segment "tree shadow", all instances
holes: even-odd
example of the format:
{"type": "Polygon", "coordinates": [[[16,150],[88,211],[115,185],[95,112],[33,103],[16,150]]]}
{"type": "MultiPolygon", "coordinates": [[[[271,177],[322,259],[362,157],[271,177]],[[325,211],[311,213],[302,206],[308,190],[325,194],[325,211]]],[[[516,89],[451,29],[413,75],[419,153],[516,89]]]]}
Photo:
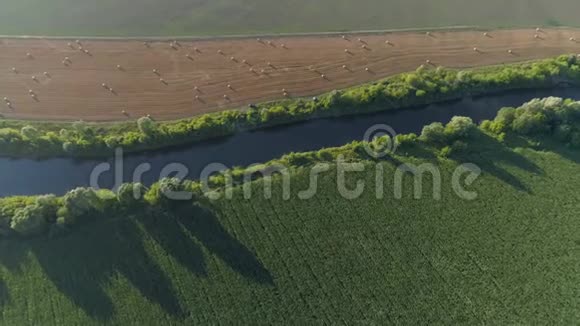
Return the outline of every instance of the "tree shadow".
{"type": "Polygon", "coordinates": [[[568,147],[562,142],[552,138],[551,136],[534,136],[527,139],[517,135],[511,135],[506,140],[506,144],[511,147],[524,147],[539,151],[547,151],[555,153],[575,163],[580,163],[580,151],[568,147]]]}
{"type": "Polygon", "coordinates": [[[8,303],[10,299],[8,289],[4,280],[0,279],[0,307],[1,307],[8,303]]]}
{"type": "Polygon", "coordinates": [[[152,238],[170,254],[182,265],[187,268],[191,272],[200,276],[207,276],[207,270],[203,254],[201,248],[193,241],[189,232],[175,217],[162,213],[158,213],[154,215],[145,215],[140,219],[140,223],[145,229],[150,237],[152,238]]]}
{"type": "Polygon", "coordinates": [[[514,175],[506,170],[501,165],[509,165],[537,175],[543,175],[544,173],[537,165],[525,157],[513,151],[507,144],[499,142],[498,140],[480,131],[475,131],[474,137],[470,139],[470,148],[457,154],[452,154],[451,159],[465,163],[473,163],[480,167],[483,171],[488,173],[519,190],[524,192],[531,193],[531,189],[514,175]]]}
{"type": "Polygon", "coordinates": [[[106,292],[104,288],[110,280],[120,276],[126,279],[149,301],[157,304],[169,314],[182,318],[185,314],[179,303],[171,282],[157,264],[153,262],[143,245],[142,238],[143,234],[139,229],[135,221],[129,218],[122,218],[115,221],[101,221],[73,230],[71,236],[55,239],[40,239],[34,242],[30,247],[43,269],[45,274],[59,290],[92,317],[99,320],[107,320],[111,318],[114,312],[113,302],[106,292]]]}
{"type": "Polygon", "coordinates": [[[207,209],[194,204],[186,204],[176,208],[173,212],[179,222],[189,231],[191,235],[198,239],[205,247],[231,267],[235,271],[245,277],[257,283],[269,285],[274,285],[273,277],[270,273],[250,250],[235,238],[222,226],[213,212],[207,209]]]}
{"type": "MultiPolygon", "coordinates": [[[[226,231],[212,212],[189,203],[177,205],[169,212],[152,209],[142,211],[138,217],[126,217],[127,214],[115,213],[113,217],[103,217],[77,227],[67,235],[56,238],[14,239],[0,240],[0,263],[12,273],[24,273],[31,257],[35,258],[46,276],[60,292],[92,318],[101,322],[108,322],[115,313],[114,303],[106,291],[112,281],[119,282],[127,281],[148,301],[160,307],[167,313],[177,318],[184,318],[187,314],[177,296],[173,283],[147,250],[146,243],[151,241],[159,245],[169,255],[195,275],[207,277],[206,261],[198,242],[220,258],[235,271],[257,283],[273,285],[273,277],[251,251],[226,231]]],[[[0,304],[7,301],[8,288],[0,279],[0,304]]]]}

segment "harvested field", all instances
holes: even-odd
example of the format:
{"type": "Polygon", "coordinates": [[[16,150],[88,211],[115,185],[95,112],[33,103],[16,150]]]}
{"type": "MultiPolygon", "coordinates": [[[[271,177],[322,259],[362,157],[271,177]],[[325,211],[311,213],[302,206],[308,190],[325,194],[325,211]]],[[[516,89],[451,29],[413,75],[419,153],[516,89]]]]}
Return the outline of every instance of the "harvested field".
{"type": "Polygon", "coordinates": [[[0,39],[0,97],[6,98],[0,110],[3,117],[16,119],[110,121],[137,118],[148,114],[157,119],[175,119],[282,98],[314,95],[379,79],[391,75],[412,70],[423,64],[427,67],[441,66],[460,68],[515,62],[548,57],[560,54],[580,52],[580,31],[575,29],[547,29],[539,32],[529,29],[491,31],[486,35],[481,31],[436,32],[429,33],[408,32],[362,35],[348,34],[345,40],[339,36],[312,36],[265,39],[195,40],[176,43],[155,41],[145,44],[141,41],[87,40],[21,39],[0,39]]]}

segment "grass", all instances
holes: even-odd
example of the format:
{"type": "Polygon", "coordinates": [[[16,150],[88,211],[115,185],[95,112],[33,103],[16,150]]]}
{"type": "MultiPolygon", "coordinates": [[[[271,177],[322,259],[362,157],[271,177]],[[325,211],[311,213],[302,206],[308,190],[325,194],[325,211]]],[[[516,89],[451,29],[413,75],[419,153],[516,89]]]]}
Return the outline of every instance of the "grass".
{"type": "Polygon", "coordinates": [[[494,27],[543,25],[550,26],[570,25],[578,26],[576,13],[580,11],[580,2],[572,0],[517,0],[508,2],[500,0],[445,0],[441,1],[421,0],[325,0],[317,1],[299,0],[290,2],[284,1],[250,0],[243,1],[225,0],[165,0],[102,0],[97,2],[88,0],[8,0],[3,2],[0,14],[0,30],[2,34],[23,35],[90,35],[94,36],[193,35],[208,35],[291,32],[315,32],[372,29],[391,29],[461,25],[494,27]]]}
{"type": "MultiPolygon", "coordinates": [[[[451,159],[437,159],[430,150],[412,152],[410,158],[398,157],[382,164],[385,169],[385,198],[377,201],[374,190],[374,162],[366,161],[366,172],[350,174],[347,183],[353,186],[356,178],[364,180],[368,188],[360,198],[351,201],[340,198],[336,185],[336,174],[332,171],[320,175],[318,195],[308,200],[297,199],[296,193],[309,187],[309,175],[306,169],[294,170],[291,201],[282,200],[279,181],[275,182],[273,199],[257,195],[246,201],[238,188],[232,200],[219,200],[206,209],[185,204],[167,212],[149,211],[138,217],[112,216],[78,228],[69,235],[57,239],[0,240],[0,324],[96,324],[104,322],[153,324],[232,323],[295,323],[512,324],[572,324],[579,319],[580,263],[579,176],[580,151],[572,151],[549,142],[512,137],[501,143],[490,137],[482,140],[471,151],[451,159]],[[443,176],[442,200],[438,201],[428,196],[431,187],[427,186],[422,200],[412,199],[411,178],[406,177],[403,200],[394,199],[392,188],[394,169],[399,160],[415,163],[438,160],[443,176]],[[450,176],[458,162],[474,162],[485,172],[469,189],[478,193],[476,201],[458,199],[450,188],[450,176]]],[[[251,184],[259,195],[263,180],[251,184]]]]}

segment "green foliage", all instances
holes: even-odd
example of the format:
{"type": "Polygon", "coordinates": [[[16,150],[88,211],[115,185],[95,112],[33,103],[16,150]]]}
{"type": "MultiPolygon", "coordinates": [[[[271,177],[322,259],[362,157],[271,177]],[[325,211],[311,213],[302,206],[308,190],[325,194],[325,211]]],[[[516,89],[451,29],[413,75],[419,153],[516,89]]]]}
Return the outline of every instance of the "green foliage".
{"type": "Polygon", "coordinates": [[[155,135],[157,128],[156,123],[149,117],[140,117],[137,122],[139,131],[142,133],[147,137],[151,137],[155,135]]]}
{"type": "Polygon", "coordinates": [[[448,139],[453,139],[451,140],[465,138],[470,137],[477,127],[473,122],[471,118],[467,117],[455,116],[451,120],[446,126],[444,131],[448,139]]]}
{"type": "MultiPolygon", "coordinates": [[[[231,110],[208,114],[189,119],[157,123],[148,117],[139,118],[137,123],[105,125],[78,122],[71,124],[30,123],[26,125],[13,121],[3,121],[0,125],[0,154],[12,156],[82,156],[109,156],[119,145],[127,152],[136,152],[184,144],[232,134],[239,130],[255,129],[324,117],[399,109],[412,106],[505,90],[555,86],[562,81],[580,83],[580,67],[575,56],[561,56],[556,58],[529,63],[465,71],[421,68],[414,72],[391,77],[381,81],[344,90],[335,90],[314,100],[297,99],[262,104],[247,111],[231,110]]],[[[533,111],[518,115],[506,109],[505,116],[488,125],[486,129],[498,133],[514,127],[522,133],[542,133],[543,119],[550,118],[533,111]]],[[[558,114],[563,119],[570,118],[558,114]]]]}
{"type": "Polygon", "coordinates": [[[447,139],[445,132],[445,128],[443,124],[439,122],[436,122],[429,125],[425,126],[422,130],[420,138],[424,141],[431,143],[438,144],[445,143],[447,139]]]}
{"type": "Polygon", "coordinates": [[[127,209],[131,209],[143,204],[145,195],[147,191],[147,189],[143,184],[139,183],[128,183],[120,186],[117,192],[116,198],[118,201],[120,206],[127,209]]]}
{"type": "MultiPolygon", "coordinates": [[[[197,181],[183,181],[173,178],[166,178],[155,183],[148,189],[141,184],[123,184],[118,190],[116,194],[109,191],[96,191],[85,188],[74,189],[59,199],[53,196],[35,197],[17,197],[0,199],[0,235],[9,235],[13,233],[24,236],[40,234],[48,230],[53,234],[69,227],[94,219],[96,215],[119,211],[136,216],[147,207],[162,208],[166,210],[173,210],[185,202],[205,203],[201,183],[197,181]]],[[[570,147],[580,147],[580,102],[555,98],[533,100],[517,108],[501,109],[494,120],[483,122],[478,128],[469,117],[454,117],[445,125],[438,122],[424,127],[420,137],[414,134],[400,135],[396,136],[397,151],[389,154],[396,157],[400,152],[410,156],[430,154],[454,159],[473,152],[473,147],[489,138],[502,142],[510,135],[542,137],[545,141],[550,138],[570,147]]],[[[297,153],[290,153],[276,160],[263,164],[259,168],[281,165],[290,168],[298,169],[321,162],[334,162],[339,156],[348,161],[366,161],[377,158],[369,157],[368,148],[382,149],[393,148],[391,138],[386,136],[376,138],[367,143],[360,141],[356,141],[341,147],[323,149],[315,152],[297,153]]],[[[244,174],[250,170],[239,167],[210,176],[209,186],[223,189],[230,181],[237,185],[244,181],[244,174]]]]}
{"type": "MultiPolygon", "coordinates": [[[[232,324],[304,325],[317,324],[423,325],[431,322],[449,325],[577,325],[579,308],[577,287],[580,283],[578,243],[578,200],[580,151],[571,151],[560,145],[549,152],[498,144],[488,147],[476,139],[467,140],[477,154],[467,160],[480,158],[484,173],[465,189],[478,193],[477,200],[468,201],[458,198],[450,183],[459,161],[438,160],[443,182],[440,200],[430,197],[431,183],[425,174],[423,199],[413,199],[413,177],[403,178],[403,198],[393,198],[393,177],[397,168],[392,161],[364,162],[365,171],[347,176],[350,181],[361,180],[367,186],[359,199],[345,200],[337,188],[336,167],[319,175],[316,196],[305,200],[297,195],[312,185],[309,169],[293,169],[290,200],[283,199],[281,179],[273,178],[272,199],[262,197],[263,181],[252,182],[253,198],[245,199],[241,187],[235,188],[231,199],[214,200],[205,212],[192,204],[172,213],[156,207],[136,215],[123,211],[107,211],[61,238],[0,239],[0,297],[3,325],[165,325],[232,324]],[[375,187],[377,162],[384,170],[384,197],[378,199],[375,187]],[[526,192],[511,185],[515,180],[534,190],[526,192]],[[487,166],[486,162],[501,162],[487,166]]],[[[395,157],[402,163],[432,163],[430,159],[395,157]]],[[[339,149],[326,149],[327,154],[336,154],[339,149]]]]}

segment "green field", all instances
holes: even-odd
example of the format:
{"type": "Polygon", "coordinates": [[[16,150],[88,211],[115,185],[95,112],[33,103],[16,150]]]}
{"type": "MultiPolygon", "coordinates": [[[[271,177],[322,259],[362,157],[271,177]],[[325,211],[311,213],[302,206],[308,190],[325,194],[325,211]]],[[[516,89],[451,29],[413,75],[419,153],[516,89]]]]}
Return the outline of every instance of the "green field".
{"type": "MultiPolygon", "coordinates": [[[[296,192],[307,188],[309,179],[306,170],[296,169],[292,181],[293,199],[285,201],[277,189],[270,201],[256,195],[250,200],[241,199],[241,189],[237,189],[232,200],[221,199],[205,210],[188,204],[165,213],[153,209],[134,218],[121,213],[79,227],[66,236],[54,239],[0,240],[0,323],[8,325],[34,324],[45,325],[116,323],[168,324],[214,323],[233,324],[303,323],[424,324],[574,324],[580,319],[580,220],[577,213],[580,208],[580,153],[548,142],[515,137],[502,142],[483,136],[472,150],[453,159],[434,158],[429,150],[411,152],[411,158],[400,157],[381,163],[385,169],[385,180],[392,180],[395,161],[439,162],[443,177],[442,199],[438,201],[429,196],[431,186],[425,187],[423,199],[412,199],[412,177],[406,177],[403,199],[397,201],[386,181],[384,200],[375,199],[373,162],[367,161],[367,173],[353,173],[346,181],[352,186],[358,177],[370,187],[358,200],[344,200],[337,191],[336,174],[331,171],[321,175],[318,196],[308,200],[296,199],[296,192]],[[482,167],[484,173],[468,190],[478,192],[478,199],[470,201],[460,199],[450,190],[450,173],[459,162],[473,162],[482,167]]],[[[252,186],[259,195],[262,181],[255,181],[252,186]]],[[[280,189],[279,179],[273,188],[280,189]]]]}
{"type": "Polygon", "coordinates": [[[4,0],[0,6],[0,34],[23,35],[105,35],[109,36],[178,35],[204,35],[293,32],[313,32],[355,30],[413,28],[459,25],[477,25],[491,27],[547,25],[552,26],[563,25],[578,26],[577,14],[580,10],[580,2],[573,0],[444,0],[440,1],[424,0],[321,0],[317,1],[301,0],[290,1],[254,0],[100,0],[4,0]]]}

